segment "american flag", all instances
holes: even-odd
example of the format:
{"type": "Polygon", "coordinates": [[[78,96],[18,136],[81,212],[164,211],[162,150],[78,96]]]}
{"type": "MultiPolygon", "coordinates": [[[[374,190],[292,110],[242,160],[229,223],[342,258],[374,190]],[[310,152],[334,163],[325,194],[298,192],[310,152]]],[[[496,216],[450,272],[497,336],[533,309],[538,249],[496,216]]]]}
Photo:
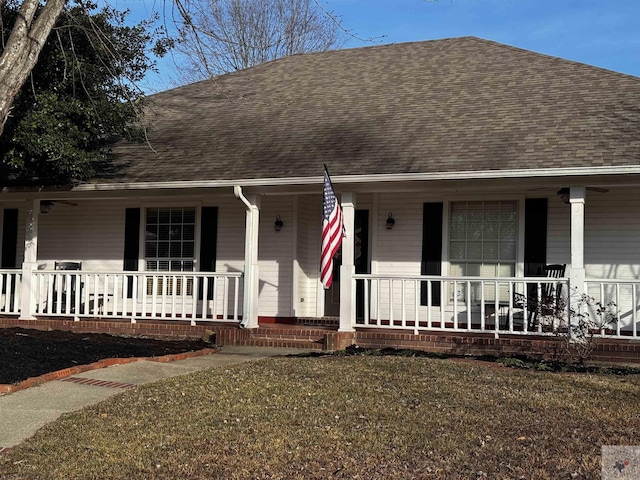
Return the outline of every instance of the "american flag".
{"type": "Polygon", "coordinates": [[[333,279],[333,258],[340,247],[342,241],[343,225],[342,211],[338,202],[327,170],[325,165],[324,178],[323,205],[322,253],[321,251],[321,282],[325,288],[329,288],[333,279]]]}

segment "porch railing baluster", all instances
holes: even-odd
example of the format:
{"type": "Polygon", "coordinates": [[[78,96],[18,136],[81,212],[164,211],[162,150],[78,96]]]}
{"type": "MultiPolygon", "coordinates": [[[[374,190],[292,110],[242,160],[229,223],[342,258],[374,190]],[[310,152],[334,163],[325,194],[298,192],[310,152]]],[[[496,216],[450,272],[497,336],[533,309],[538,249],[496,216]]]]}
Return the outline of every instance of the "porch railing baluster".
{"type": "MultiPolygon", "coordinates": [[[[211,321],[240,320],[241,273],[201,273],[188,274],[116,272],[112,273],[83,271],[73,272],[47,271],[33,271],[32,296],[35,307],[34,313],[40,316],[67,316],[75,319],[96,317],[129,318],[133,324],[140,318],[183,320],[205,319],[211,321]],[[201,299],[199,295],[199,285],[204,288],[201,299]]],[[[6,314],[19,314],[19,283],[22,271],[0,271],[0,292],[6,292],[0,299],[0,309],[6,314]]]]}

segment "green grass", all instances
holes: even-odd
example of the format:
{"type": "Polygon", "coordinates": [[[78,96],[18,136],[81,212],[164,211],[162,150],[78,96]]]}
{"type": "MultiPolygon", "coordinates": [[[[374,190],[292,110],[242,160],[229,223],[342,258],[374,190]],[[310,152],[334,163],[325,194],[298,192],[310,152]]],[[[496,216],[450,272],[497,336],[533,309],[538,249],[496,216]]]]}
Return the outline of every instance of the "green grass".
{"type": "Polygon", "coordinates": [[[414,357],[332,356],[313,358],[276,358],[175,378],[129,391],[98,405],[64,417],[44,428],[36,436],[0,458],[0,478],[67,479],[85,478],[116,479],[279,479],[408,479],[412,478],[473,479],[541,479],[600,478],[600,446],[640,444],[640,375],[557,374],[511,369],[493,364],[414,357]]]}

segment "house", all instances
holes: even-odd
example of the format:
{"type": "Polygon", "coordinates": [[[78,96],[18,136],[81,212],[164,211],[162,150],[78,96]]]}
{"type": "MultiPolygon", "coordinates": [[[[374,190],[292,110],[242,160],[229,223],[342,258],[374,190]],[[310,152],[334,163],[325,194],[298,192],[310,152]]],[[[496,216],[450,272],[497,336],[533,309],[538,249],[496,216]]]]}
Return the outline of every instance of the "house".
{"type": "Polygon", "coordinates": [[[531,318],[532,303],[517,298],[538,299],[545,286],[544,265],[562,264],[565,272],[553,281],[559,308],[569,318],[578,308],[597,316],[597,304],[615,306],[596,333],[612,345],[601,351],[600,359],[620,355],[640,360],[640,203],[640,78],[470,37],[296,55],[149,97],[146,116],[148,143],[120,143],[114,147],[115,172],[69,188],[2,189],[2,325],[30,325],[48,328],[96,329],[190,333],[213,327],[225,341],[285,340],[283,324],[316,324],[316,329],[299,326],[295,335],[324,335],[325,349],[351,344],[402,346],[458,351],[544,349],[550,345],[554,326],[531,318]],[[332,287],[327,291],[320,286],[319,271],[323,164],[327,165],[343,209],[346,234],[332,287]],[[579,305],[581,294],[594,298],[579,305]]]}

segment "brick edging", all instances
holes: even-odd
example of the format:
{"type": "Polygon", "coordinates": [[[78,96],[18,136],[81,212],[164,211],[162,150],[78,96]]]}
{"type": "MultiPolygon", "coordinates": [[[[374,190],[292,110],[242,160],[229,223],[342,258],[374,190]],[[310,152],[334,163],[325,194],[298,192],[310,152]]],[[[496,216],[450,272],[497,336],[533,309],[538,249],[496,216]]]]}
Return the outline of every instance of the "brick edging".
{"type": "Polygon", "coordinates": [[[144,357],[112,358],[103,359],[93,363],[79,366],[71,367],[48,373],[35,377],[31,377],[15,384],[0,384],[0,395],[14,392],[32,387],[47,382],[61,379],[89,371],[103,368],[115,365],[121,365],[141,361],[150,361],[162,363],[166,363],[216,353],[216,348],[206,348],[200,350],[160,356],[144,357]]]}

